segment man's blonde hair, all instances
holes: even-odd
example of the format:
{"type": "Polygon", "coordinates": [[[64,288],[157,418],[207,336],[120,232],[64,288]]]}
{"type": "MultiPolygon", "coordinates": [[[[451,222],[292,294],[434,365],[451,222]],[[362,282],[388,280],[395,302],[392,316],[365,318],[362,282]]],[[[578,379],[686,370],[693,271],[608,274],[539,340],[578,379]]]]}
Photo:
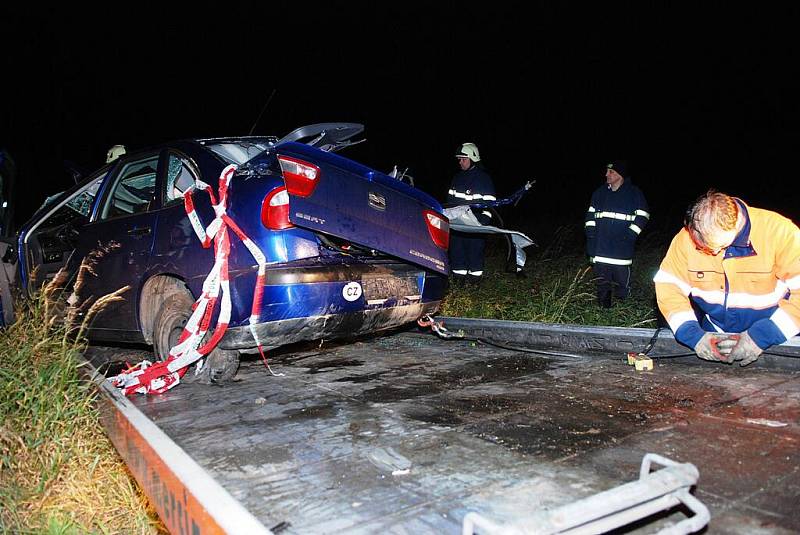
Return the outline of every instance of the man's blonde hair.
{"type": "Polygon", "coordinates": [[[711,189],[695,201],[689,208],[686,214],[685,227],[695,241],[700,244],[708,244],[711,238],[721,232],[726,232],[736,229],[739,211],[738,204],[734,198],[726,194],[711,189]]]}

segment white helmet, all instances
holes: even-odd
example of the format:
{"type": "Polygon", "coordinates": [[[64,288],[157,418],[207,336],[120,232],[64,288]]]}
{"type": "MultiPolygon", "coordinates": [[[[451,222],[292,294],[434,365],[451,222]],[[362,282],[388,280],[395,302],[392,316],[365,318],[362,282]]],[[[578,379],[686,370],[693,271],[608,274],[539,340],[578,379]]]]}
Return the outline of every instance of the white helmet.
{"type": "Polygon", "coordinates": [[[125,149],[124,145],[114,145],[108,150],[107,154],[106,163],[110,163],[126,153],[126,149],[125,149]]]}
{"type": "Polygon", "coordinates": [[[461,145],[458,154],[457,152],[456,157],[465,157],[474,162],[480,162],[480,157],[479,152],[477,146],[473,143],[465,143],[461,145]]]}

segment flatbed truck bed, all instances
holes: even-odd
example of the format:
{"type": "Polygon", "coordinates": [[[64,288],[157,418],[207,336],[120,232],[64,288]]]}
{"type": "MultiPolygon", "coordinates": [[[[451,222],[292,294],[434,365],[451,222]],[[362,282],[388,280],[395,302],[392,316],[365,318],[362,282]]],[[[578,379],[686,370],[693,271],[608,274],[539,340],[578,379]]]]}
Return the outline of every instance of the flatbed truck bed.
{"type": "MultiPolygon", "coordinates": [[[[184,383],[161,395],[124,398],[103,383],[106,401],[103,420],[107,431],[172,533],[254,532],[299,533],[461,533],[465,516],[472,511],[502,526],[513,526],[535,511],[558,507],[636,479],[643,456],[649,452],[698,467],[700,477],[692,492],[711,512],[707,533],[797,533],[800,526],[800,359],[787,357],[783,366],[771,359],[750,368],[707,363],[691,358],[656,359],[653,371],[638,371],[626,364],[621,348],[641,349],[648,329],[631,338],[616,334],[598,342],[608,330],[552,326],[569,339],[552,338],[535,327],[514,325],[535,338],[544,355],[489,344],[491,336],[523,346],[526,341],[497,323],[452,319],[449,324],[472,330],[481,340],[444,340],[414,329],[350,342],[297,345],[269,353],[272,376],[259,359],[243,361],[236,382],[224,385],[184,383]],[[185,455],[189,468],[169,465],[185,455]],[[148,425],[131,424],[130,413],[148,425]]],[[[686,517],[686,510],[678,507],[631,524],[627,531],[649,533],[686,517]]],[[[147,353],[92,347],[86,355],[101,371],[109,355],[136,363],[147,353]]]]}

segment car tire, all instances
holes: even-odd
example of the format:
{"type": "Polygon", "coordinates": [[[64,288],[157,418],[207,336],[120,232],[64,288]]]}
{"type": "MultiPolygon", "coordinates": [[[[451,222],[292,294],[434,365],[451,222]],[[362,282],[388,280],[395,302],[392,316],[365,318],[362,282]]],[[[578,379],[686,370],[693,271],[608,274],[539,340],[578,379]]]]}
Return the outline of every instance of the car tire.
{"type": "MultiPolygon", "coordinates": [[[[194,302],[188,293],[178,293],[170,296],[162,302],[154,321],[153,340],[156,357],[161,361],[168,358],[170,349],[176,344],[192,312],[192,306],[194,302]]],[[[225,350],[216,347],[205,358],[203,367],[198,374],[194,363],[182,378],[183,382],[198,382],[206,384],[227,382],[233,379],[239,368],[239,355],[237,351],[225,350]]]]}

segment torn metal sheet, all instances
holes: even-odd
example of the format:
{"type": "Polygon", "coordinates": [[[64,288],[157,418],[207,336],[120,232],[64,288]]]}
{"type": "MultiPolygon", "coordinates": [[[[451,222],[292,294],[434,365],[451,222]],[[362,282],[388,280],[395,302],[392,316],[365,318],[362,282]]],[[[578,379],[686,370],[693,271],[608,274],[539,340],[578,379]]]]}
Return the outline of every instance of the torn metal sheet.
{"type": "Polygon", "coordinates": [[[469,205],[444,208],[444,214],[450,221],[450,229],[456,231],[468,233],[483,234],[504,234],[510,236],[514,245],[516,266],[521,269],[525,266],[526,260],[526,255],[524,248],[535,244],[534,240],[519,231],[504,229],[494,226],[481,224],[472,211],[469,205]]]}

